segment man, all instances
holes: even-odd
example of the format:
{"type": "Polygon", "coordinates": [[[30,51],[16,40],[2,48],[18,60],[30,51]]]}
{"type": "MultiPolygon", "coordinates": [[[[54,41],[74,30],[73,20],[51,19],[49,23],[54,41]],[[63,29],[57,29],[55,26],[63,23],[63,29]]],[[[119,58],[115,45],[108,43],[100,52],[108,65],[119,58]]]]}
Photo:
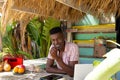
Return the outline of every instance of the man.
{"type": "Polygon", "coordinates": [[[75,64],[77,64],[79,60],[79,53],[78,46],[75,44],[70,42],[66,42],[62,31],[60,27],[56,27],[50,30],[50,36],[52,43],[51,47],[50,45],[49,55],[48,53],[48,58],[46,66],[46,71],[49,72],[58,73],[67,74],[71,76],[75,75],[74,74],[74,68],[75,64]],[[54,61],[56,62],[57,66],[54,65],[54,61]]]}

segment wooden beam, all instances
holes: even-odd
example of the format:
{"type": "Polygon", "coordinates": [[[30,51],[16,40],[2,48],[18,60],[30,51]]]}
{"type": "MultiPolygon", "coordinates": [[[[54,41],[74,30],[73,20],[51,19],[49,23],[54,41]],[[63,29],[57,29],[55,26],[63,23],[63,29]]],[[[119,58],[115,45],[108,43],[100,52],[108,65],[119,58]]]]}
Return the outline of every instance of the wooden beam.
{"type": "Polygon", "coordinates": [[[33,12],[25,11],[17,9],[10,9],[12,10],[20,12],[22,12],[30,14],[40,15],[40,14],[33,12]]]}
{"type": "Polygon", "coordinates": [[[72,3],[71,4],[71,0],[55,0],[58,2],[70,7],[79,11],[84,12],[82,13],[87,13],[84,9],[83,11],[81,7],[73,6],[76,4],[72,3]]]}

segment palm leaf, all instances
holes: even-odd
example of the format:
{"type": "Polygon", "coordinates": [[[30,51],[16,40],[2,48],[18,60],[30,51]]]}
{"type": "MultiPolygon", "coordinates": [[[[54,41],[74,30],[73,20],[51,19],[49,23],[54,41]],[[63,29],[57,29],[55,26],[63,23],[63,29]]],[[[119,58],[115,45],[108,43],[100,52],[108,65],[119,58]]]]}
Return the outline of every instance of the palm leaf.
{"type": "Polygon", "coordinates": [[[29,54],[29,53],[19,50],[18,49],[18,54],[21,54],[25,56],[30,59],[34,58],[32,56],[32,55],[29,54]]]}
{"type": "Polygon", "coordinates": [[[42,29],[43,25],[43,22],[39,21],[39,18],[36,18],[36,17],[32,19],[27,26],[27,29],[26,27],[28,34],[29,32],[29,35],[31,38],[33,42],[35,42],[33,47],[32,45],[33,49],[32,47],[33,51],[32,49],[33,57],[36,58],[38,57],[36,56],[40,54],[41,51],[42,53],[41,48],[41,38],[40,40],[42,31],[43,27],[42,29]]]}

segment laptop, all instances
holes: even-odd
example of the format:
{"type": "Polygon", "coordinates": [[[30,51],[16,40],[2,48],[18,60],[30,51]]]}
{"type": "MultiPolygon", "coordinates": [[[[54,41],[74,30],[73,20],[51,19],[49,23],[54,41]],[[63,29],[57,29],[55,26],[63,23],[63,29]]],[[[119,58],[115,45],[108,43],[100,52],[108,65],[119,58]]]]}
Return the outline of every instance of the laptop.
{"type": "Polygon", "coordinates": [[[85,76],[86,77],[88,73],[92,71],[94,67],[93,66],[92,64],[77,64],[75,65],[74,76],[74,80],[84,80],[85,76]]]}

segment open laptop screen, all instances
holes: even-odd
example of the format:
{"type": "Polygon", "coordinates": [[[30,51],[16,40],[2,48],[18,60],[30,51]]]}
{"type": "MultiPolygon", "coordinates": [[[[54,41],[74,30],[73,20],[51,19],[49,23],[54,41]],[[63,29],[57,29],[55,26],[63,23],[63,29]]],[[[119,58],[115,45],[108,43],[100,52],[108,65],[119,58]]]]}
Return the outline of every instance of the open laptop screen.
{"type": "Polygon", "coordinates": [[[75,65],[74,76],[74,80],[84,80],[84,79],[88,73],[92,71],[93,69],[93,65],[91,64],[77,64],[75,65]]]}

